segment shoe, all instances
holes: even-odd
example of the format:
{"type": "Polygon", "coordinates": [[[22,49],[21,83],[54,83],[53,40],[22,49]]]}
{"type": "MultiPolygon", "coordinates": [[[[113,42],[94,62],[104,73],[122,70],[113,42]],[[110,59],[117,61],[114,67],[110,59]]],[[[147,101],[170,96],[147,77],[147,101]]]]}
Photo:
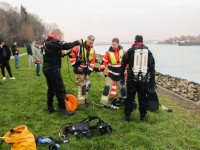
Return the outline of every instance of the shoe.
{"type": "Polygon", "coordinates": [[[41,75],[37,75],[35,76],[39,76],[41,75]]]}
{"type": "Polygon", "coordinates": [[[89,103],[90,105],[89,100],[88,102],[85,98],[85,104],[84,102],[85,107],[89,107],[89,103]]]}
{"type": "Polygon", "coordinates": [[[14,68],[17,69],[19,69],[19,67],[14,68]]]}
{"type": "Polygon", "coordinates": [[[56,108],[48,107],[48,109],[49,113],[53,113],[56,109],[57,110],[56,108]]]}
{"type": "Polygon", "coordinates": [[[147,122],[146,118],[140,118],[140,119],[143,123],[147,123],[147,122]]]}
{"type": "Polygon", "coordinates": [[[10,77],[10,79],[17,79],[14,77],[10,77]]]}
{"type": "Polygon", "coordinates": [[[121,121],[124,122],[129,122],[130,120],[130,114],[132,113],[128,112],[125,112],[125,118],[121,121]]]}
{"type": "Polygon", "coordinates": [[[0,82],[1,85],[5,84],[1,82],[0,82]]]}
{"type": "Polygon", "coordinates": [[[3,77],[3,80],[6,80],[6,77],[3,77]]]}
{"type": "Polygon", "coordinates": [[[73,115],[75,112],[68,111],[64,109],[59,108],[61,113],[61,114],[66,115],[73,115]]]}

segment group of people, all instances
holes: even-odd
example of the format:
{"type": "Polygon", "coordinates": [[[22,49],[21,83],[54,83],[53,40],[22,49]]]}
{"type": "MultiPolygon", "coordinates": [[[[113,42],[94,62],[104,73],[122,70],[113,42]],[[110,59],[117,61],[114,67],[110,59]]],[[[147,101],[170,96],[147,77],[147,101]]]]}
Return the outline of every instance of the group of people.
{"type": "MultiPolygon", "coordinates": [[[[19,60],[19,50],[17,44],[17,42],[13,42],[13,45],[11,45],[11,50],[10,52],[10,50],[9,46],[5,44],[3,40],[0,40],[0,63],[1,71],[3,78],[3,80],[6,80],[5,72],[5,68],[6,68],[10,77],[10,79],[17,79],[12,75],[11,68],[9,62],[11,55],[11,53],[12,52],[13,55],[15,59],[15,69],[19,69],[19,64],[18,66],[19,60]]],[[[40,64],[42,60],[41,52],[40,47],[40,43],[38,42],[34,42],[33,41],[32,46],[30,42],[27,46],[27,52],[29,56],[29,58],[28,63],[30,67],[32,63],[33,66],[35,66],[36,63],[36,76],[40,76],[39,71],[40,73],[40,64]],[[32,54],[34,57],[35,63],[33,63],[33,61],[32,54]]],[[[4,84],[1,82],[0,80],[0,84],[4,84]]]]}
{"type": "MultiPolygon", "coordinates": [[[[130,122],[130,115],[133,109],[137,109],[137,104],[135,100],[136,91],[137,93],[139,102],[140,120],[146,122],[145,116],[147,112],[147,106],[148,104],[146,95],[149,88],[154,89],[150,91],[155,91],[155,63],[154,58],[150,50],[143,43],[143,38],[140,34],[135,37],[135,42],[129,50],[125,51],[121,45],[119,45],[119,38],[112,38],[112,44],[109,48],[105,55],[99,68],[99,75],[102,76],[104,70],[108,65],[108,71],[106,75],[105,82],[105,86],[101,98],[100,105],[107,105],[109,96],[113,82],[117,82],[121,97],[126,97],[125,102],[125,119],[122,120],[130,122]],[[125,70],[127,67],[127,90],[125,84],[125,70]]],[[[51,113],[55,111],[53,104],[53,98],[55,94],[58,101],[58,106],[61,114],[68,115],[72,115],[75,113],[71,111],[67,111],[65,104],[66,92],[65,88],[60,71],[61,67],[61,57],[68,56],[70,57],[70,62],[73,68],[75,74],[76,82],[78,89],[78,97],[77,95],[78,104],[84,104],[87,108],[89,105],[89,101],[87,100],[88,94],[90,87],[90,74],[94,71],[95,57],[96,54],[93,46],[95,39],[94,35],[89,35],[86,41],[78,40],[71,43],[62,43],[61,41],[62,33],[58,30],[54,30],[51,35],[49,35],[44,44],[43,55],[43,72],[46,78],[48,88],[47,95],[47,101],[48,111],[51,113]],[[73,49],[65,53],[62,52],[62,50],[70,50],[68,49],[73,49]]]]}

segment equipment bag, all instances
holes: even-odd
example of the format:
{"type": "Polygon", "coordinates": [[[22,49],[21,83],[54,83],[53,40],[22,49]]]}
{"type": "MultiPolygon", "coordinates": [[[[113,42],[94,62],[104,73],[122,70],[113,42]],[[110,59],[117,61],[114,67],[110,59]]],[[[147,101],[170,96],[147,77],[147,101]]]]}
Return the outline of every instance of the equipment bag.
{"type": "Polygon", "coordinates": [[[64,125],[66,126],[64,130],[64,131],[61,136],[64,137],[68,136],[69,133],[74,134],[75,134],[77,138],[79,138],[85,136],[89,138],[93,137],[92,136],[91,130],[96,129],[100,131],[100,135],[107,134],[109,130],[111,134],[112,132],[112,127],[108,124],[106,123],[98,117],[94,116],[91,116],[85,119],[80,122],[74,124],[70,123],[66,123],[61,126],[59,130],[59,138],[60,136],[60,130],[64,125]],[[98,120],[96,124],[92,125],[90,125],[90,121],[97,119],[98,120]]]}
{"type": "Polygon", "coordinates": [[[36,150],[36,146],[35,139],[33,135],[29,130],[28,132],[28,128],[24,125],[22,125],[17,127],[13,129],[12,129],[7,133],[5,134],[1,143],[2,144],[4,142],[10,144],[11,144],[11,150],[36,150]]]}

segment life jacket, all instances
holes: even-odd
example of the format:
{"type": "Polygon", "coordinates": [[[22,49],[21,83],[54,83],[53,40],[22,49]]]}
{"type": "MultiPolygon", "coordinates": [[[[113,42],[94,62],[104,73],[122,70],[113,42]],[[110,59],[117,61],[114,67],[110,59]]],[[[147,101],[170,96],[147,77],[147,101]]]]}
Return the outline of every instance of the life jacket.
{"type": "MultiPolygon", "coordinates": [[[[85,61],[87,60],[87,54],[86,43],[84,40],[83,45],[84,45],[86,46],[82,46],[82,51],[81,49],[82,53],[82,61],[86,60],[85,61]],[[84,59],[84,57],[85,57],[85,58],[84,59]]],[[[89,59],[89,61],[93,60],[94,50],[93,45],[90,50],[89,59]]]]}
{"type": "Polygon", "coordinates": [[[11,150],[36,150],[36,146],[35,139],[33,135],[29,130],[28,132],[28,128],[24,125],[22,125],[17,127],[13,129],[12,129],[7,133],[4,135],[3,142],[11,144],[11,150]]]}
{"type": "Polygon", "coordinates": [[[121,63],[122,58],[124,54],[124,51],[122,46],[120,44],[119,47],[119,61],[116,61],[116,59],[114,53],[111,46],[109,49],[109,53],[110,59],[112,64],[114,65],[118,63],[121,63]]]}

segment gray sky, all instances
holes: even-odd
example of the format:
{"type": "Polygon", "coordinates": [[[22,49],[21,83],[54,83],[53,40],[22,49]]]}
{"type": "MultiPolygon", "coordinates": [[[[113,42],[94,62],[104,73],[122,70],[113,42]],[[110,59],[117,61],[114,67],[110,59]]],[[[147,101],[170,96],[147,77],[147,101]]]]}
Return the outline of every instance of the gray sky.
{"type": "Polygon", "coordinates": [[[120,41],[133,41],[136,34],[144,35],[144,40],[164,40],[170,37],[185,35],[190,35],[197,36],[200,32],[200,0],[98,0],[52,0],[54,1],[46,0],[3,0],[13,6],[20,8],[21,3],[26,8],[28,12],[37,14],[44,22],[51,23],[55,22],[61,29],[64,32],[66,41],[72,41],[81,38],[86,39],[87,35],[91,34],[95,36],[97,42],[106,41],[110,41],[114,37],[119,37],[120,41]]]}

